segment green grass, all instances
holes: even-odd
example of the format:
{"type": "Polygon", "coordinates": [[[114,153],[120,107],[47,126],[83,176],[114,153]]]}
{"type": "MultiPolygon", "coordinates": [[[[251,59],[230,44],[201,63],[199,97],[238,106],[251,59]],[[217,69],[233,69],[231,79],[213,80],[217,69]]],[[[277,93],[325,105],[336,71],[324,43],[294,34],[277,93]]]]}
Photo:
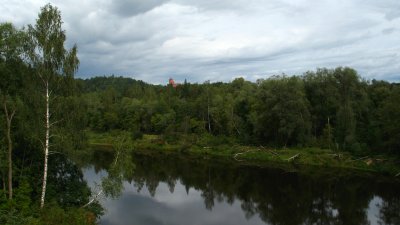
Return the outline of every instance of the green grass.
{"type": "Polygon", "coordinates": [[[90,145],[108,146],[112,146],[112,144],[115,138],[112,134],[113,133],[98,133],[90,131],[86,131],[85,133],[88,139],[89,146],[90,145]]]}
{"type": "MultiPolygon", "coordinates": [[[[290,168],[301,166],[307,166],[331,169],[335,168],[353,171],[359,171],[377,173],[384,175],[393,176],[397,175],[400,171],[399,159],[384,155],[364,156],[354,156],[347,152],[338,152],[327,149],[313,148],[298,148],[280,149],[268,148],[260,146],[246,146],[234,144],[229,144],[207,145],[206,141],[200,140],[195,143],[182,140],[175,141],[170,143],[160,136],[145,134],[141,139],[133,141],[129,139],[133,147],[133,151],[145,154],[160,153],[168,154],[175,153],[212,158],[219,158],[234,161],[240,164],[250,164],[260,166],[270,166],[272,165],[281,167],[290,168]]],[[[111,147],[114,142],[115,138],[124,135],[129,135],[124,131],[114,131],[107,133],[103,133],[87,132],[90,145],[98,147],[111,147]]]]}

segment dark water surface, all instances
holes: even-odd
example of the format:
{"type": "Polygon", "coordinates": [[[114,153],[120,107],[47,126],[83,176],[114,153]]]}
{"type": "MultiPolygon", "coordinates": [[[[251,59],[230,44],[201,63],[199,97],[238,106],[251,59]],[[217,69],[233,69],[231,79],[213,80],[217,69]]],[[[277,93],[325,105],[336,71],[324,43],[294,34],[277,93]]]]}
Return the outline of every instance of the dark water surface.
{"type": "MultiPolygon", "coordinates": [[[[114,199],[106,198],[100,202],[106,210],[99,223],[106,225],[122,225],[129,224],[144,225],[173,224],[180,225],[263,224],[400,224],[400,182],[383,181],[371,176],[355,176],[341,175],[339,171],[332,175],[319,173],[304,174],[277,169],[235,165],[235,163],[203,159],[191,159],[181,156],[152,156],[134,155],[133,160],[135,168],[133,173],[124,173],[123,190],[120,196],[114,199]]],[[[83,170],[85,178],[92,187],[97,182],[108,175],[107,170],[112,162],[113,158],[112,154],[98,152],[83,170]]]]}

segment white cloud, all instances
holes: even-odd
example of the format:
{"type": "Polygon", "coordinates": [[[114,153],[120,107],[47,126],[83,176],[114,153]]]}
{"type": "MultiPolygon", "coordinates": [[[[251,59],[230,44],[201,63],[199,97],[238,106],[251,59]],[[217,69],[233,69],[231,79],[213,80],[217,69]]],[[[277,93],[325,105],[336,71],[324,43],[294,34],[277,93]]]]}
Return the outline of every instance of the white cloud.
{"type": "MultiPolygon", "coordinates": [[[[78,76],[87,76],[108,74],[127,75],[153,83],[165,83],[170,76],[182,79],[186,78],[191,82],[215,81],[219,80],[228,81],[240,74],[252,80],[275,73],[298,74],[317,67],[353,66],[363,77],[400,81],[400,2],[396,0],[369,1],[353,0],[323,0],[319,1],[301,0],[274,0],[270,1],[254,0],[217,1],[209,0],[163,0],[139,1],[83,0],[78,3],[71,0],[53,0],[52,4],[56,5],[61,10],[69,44],[78,43],[81,66],[78,76]]],[[[47,2],[43,1],[22,1],[10,0],[0,6],[0,21],[11,21],[19,26],[34,22],[39,10],[47,2]]]]}

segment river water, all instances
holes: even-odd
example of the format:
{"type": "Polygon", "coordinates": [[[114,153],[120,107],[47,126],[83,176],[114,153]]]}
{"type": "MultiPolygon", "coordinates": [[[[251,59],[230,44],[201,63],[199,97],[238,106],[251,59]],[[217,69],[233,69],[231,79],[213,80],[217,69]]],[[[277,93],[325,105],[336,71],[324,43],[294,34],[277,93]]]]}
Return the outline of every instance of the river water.
{"type": "MultiPolygon", "coordinates": [[[[297,172],[302,169],[292,170],[239,165],[237,163],[184,156],[151,155],[153,156],[136,155],[129,159],[130,165],[125,167],[134,171],[120,171],[122,188],[120,195],[113,197],[103,197],[100,202],[105,209],[105,213],[100,219],[100,224],[107,225],[126,225],[130,224],[143,225],[173,224],[178,225],[191,225],[250,224],[254,225],[269,224],[385,224],[400,224],[400,182],[387,179],[382,180],[370,175],[349,175],[342,171],[327,173],[316,168],[307,173],[297,172]]],[[[95,183],[101,183],[101,179],[107,177],[110,166],[113,162],[113,156],[109,153],[97,152],[83,169],[84,177],[92,188],[96,189],[95,183]]]]}

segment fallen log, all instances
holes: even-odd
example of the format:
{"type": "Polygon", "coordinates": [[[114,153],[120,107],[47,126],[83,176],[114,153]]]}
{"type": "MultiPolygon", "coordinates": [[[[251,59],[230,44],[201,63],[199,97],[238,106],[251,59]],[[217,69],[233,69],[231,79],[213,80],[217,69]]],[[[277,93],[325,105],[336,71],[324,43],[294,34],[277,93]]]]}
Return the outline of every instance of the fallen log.
{"type": "Polygon", "coordinates": [[[272,149],[265,148],[264,146],[260,145],[261,148],[270,153],[276,155],[278,155],[278,153],[277,153],[272,149]]]}
{"type": "Polygon", "coordinates": [[[366,159],[370,157],[368,156],[364,156],[366,157],[363,157],[356,159],[350,161],[356,161],[366,159]]]}
{"type": "Polygon", "coordinates": [[[294,160],[299,157],[300,153],[297,154],[287,159],[288,162],[289,160],[289,162],[294,160]]]}
{"type": "Polygon", "coordinates": [[[241,152],[234,154],[233,158],[237,161],[245,161],[243,160],[237,159],[238,156],[244,154],[254,151],[260,151],[258,150],[248,150],[244,152],[241,152]]]}

